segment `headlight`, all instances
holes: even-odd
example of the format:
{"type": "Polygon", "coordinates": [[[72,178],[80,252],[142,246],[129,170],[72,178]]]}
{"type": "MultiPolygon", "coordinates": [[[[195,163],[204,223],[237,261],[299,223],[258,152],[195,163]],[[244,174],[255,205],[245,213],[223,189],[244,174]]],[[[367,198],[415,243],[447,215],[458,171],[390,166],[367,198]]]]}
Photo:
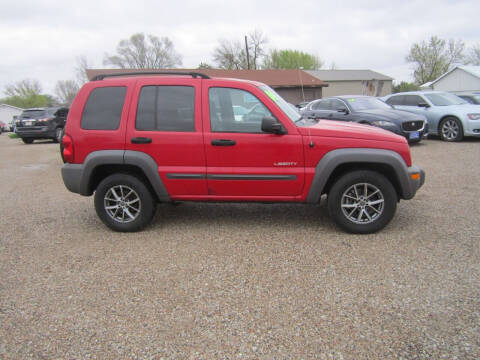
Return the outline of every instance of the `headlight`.
{"type": "Polygon", "coordinates": [[[386,127],[388,127],[397,126],[393,123],[389,121],[379,120],[378,121],[374,121],[371,123],[377,126],[386,127]]]}
{"type": "Polygon", "coordinates": [[[480,113],[473,113],[471,114],[467,114],[468,118],[472,120],[476,120],[480,119],[480,113]]]}

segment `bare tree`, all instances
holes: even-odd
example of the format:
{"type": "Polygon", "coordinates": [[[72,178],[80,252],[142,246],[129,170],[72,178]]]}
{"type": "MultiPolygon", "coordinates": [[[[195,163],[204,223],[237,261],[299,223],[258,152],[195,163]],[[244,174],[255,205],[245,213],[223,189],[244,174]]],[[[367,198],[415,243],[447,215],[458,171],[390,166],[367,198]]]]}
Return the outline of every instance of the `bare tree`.
{"type": "Polygon", "coordinates": [[[58,80],[55,89],[55,93],[60,104],[67,106],[71,105],[71,104],[77,93],[79,89],[79,85],[73,80],[58,80]]]}
{"type": "Polygon", "coordinates": [[[406,58],[408,62],[414,63],[414,74],[415,82],[420,85],[434,80],[446,72],[456,63],[461,62],[464,58],[463,53],[465,46],[463,41],[451,39],[448,42],[433,35],[428,42],[424,41],[420,43],[413,44],[406,58]]]}
{"type": "Polygon", "coordinates": [[[478,44],[474,46],[469,50],[466,60],[466,64],[472,64],[470,65],[480,66],[480,44],[478,44]]]}
{"type": "Polygon", "coordinates": [[[123,68],[147,69],[172,68],[182,64],[181,56],[175,51],[173,43],[168,37],[164,37],[160,38],[153,35],[146,36],[142,33],[135,33],[128,39],[120,41],[116,49],[117,55],[110,55],[106,54],[103,63],[106,65],[112,65],[116,67],[123,68]]]}
{"type": "Polygon", "coordinates": [[[88,76],[87,78],[86,70],[92,67],[88,60],[86,56],[82,55],[76,58],[75,76],[78,84],[80,86],[89,81],[88,76]]]}
{"type": "MultiPolygon", "coordinates": [[[[219,68],[226,69],[249,69],[249,65],[247,59],[247,52],[244,43],[238,40],[230,41],[225,39],[221,39],[218,46],[215,49],[213,55],[213,59],[219,68]]],[[[247,40],[248,48],[250,59],[250,69],[258,69],[260,66],[260,61],[265,55],[265,45],[268,41],[263,32],[259,30],[255,30],[248,35],[247,40]]]]}
{"type": "Polygon", "coordinates": [[[22,98],[26,98],[30,96],[40,95],[42,90],[41,86],[39,81],[34,79],[25,79],[14,83],[16,84],[11,84],[6,86],[4,91],[6,95],[10,97],[17,96],[22,98]]]}

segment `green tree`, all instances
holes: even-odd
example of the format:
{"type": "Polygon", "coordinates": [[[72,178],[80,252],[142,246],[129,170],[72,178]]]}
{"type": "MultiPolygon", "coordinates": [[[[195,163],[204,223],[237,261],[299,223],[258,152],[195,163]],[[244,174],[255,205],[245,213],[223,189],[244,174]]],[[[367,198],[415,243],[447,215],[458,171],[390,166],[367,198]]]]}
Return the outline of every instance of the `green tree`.
{"type": "Polygon", "coordinates": [[[0,101],[3,103],[21,108],[42,107],[51,106],[56,103],[50,95],[41,94],[41,86],[38,80],[30,79],[26,79],[6,86],[4,92],[8,96],[0,101]]]}
{"type": "Polygon", "coordinates": [[[323,63],[316,55],[311,54],[301,51],[297,50],[283,49],[281,50],[277,49],[273,49],[265,59],[263,66],[264,69],[297,69],[302,68],[306,70],[317,70],[322,67],[323,63]]]}
{"type": "Polygon", "coordinates": [[[447,41],[434,36],[427,41],[423,41],[420,43],[416,43],[411,46],[410,51],[406,58],[406,61],[414,64],[414,71],[413,75],[416,83],[420,85],[434,80],[446,72],[456,63],[461,62],[464,58],[463,52],[465,47],[464,41],[451,39],[447,41]]]}
{"type": "Polygon", "coordinates": [[[202,62],[198,65],[197,69],[213,69],[213,66],[207,63],[203,62],[202,62]]]}
{"type": "Polygon", "coordinates": [[[403,81],[398,84],[393,85],[392,92],[394,93],[411,91],[415,91],[420,90],[420,87],[416,84],[412,82],[407,82],[403,81]]]}
{"type": "Polygon", "coordinates": [[[181,56],[175,51],[173,43],[168,37],[164,37],[160,38],[149,34],[146,38],[143,33],[135,33],[128,39],[120,41],[116,49],[117,55],[106,55],[103,61],[104,65],[112,65],[119,68],[148,69],[173,68],[182,64],[181,56]]]}

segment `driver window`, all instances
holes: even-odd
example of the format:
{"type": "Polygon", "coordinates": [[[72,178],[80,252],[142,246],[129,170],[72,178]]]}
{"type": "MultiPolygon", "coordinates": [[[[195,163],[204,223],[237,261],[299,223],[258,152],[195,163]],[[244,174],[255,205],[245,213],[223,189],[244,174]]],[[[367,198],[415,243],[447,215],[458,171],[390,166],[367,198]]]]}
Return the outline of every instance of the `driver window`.
{"type": "Polygon", "coordinates": [[[256,96],[244,90],[228,88],[211,87],[209,91],[210,123],[212,132],[231,132],[254,133],[262,133],[261,126],[262,119],[266,116],[273,117],[271,113],[256,96]]]}
{"type": "Polygon", "coordinates": [[[331,109],[337,111],[341,109],[345,109],[347,108],[345,104],[341,101],[336,99],[331,99],[331,109]]]}

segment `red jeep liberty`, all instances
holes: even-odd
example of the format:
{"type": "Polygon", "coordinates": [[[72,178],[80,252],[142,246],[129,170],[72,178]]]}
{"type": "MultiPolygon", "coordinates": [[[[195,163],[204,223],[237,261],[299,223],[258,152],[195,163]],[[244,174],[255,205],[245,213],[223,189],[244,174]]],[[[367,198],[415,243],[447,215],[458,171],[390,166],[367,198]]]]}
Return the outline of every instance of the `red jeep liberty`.
{"type": "Polygon", "coordinates": [[[328,196],[328,210],[335,222],[346,231],[356,233],[372,233],[385,227],[394,215],[399,199],[411,199],[424,182],[425,172],[412,164],[409,147],[405,138],[375,127],[350,123],[305,119],[273,90],[262,83],[235,79],[213,78],[197,73],[168,73],[149,74],[128,73],[98,76],[82,87],[71,106],[63,140],[64,163],[62,170],[63,181],[70,191],[86,196],[93,195],[97,214],[106,225],[115,231],[138,231],[147,225],[154,215],[157,202],[192,201],[261,202],[291,202],[318,203],[323,193],[328,196]]]}

